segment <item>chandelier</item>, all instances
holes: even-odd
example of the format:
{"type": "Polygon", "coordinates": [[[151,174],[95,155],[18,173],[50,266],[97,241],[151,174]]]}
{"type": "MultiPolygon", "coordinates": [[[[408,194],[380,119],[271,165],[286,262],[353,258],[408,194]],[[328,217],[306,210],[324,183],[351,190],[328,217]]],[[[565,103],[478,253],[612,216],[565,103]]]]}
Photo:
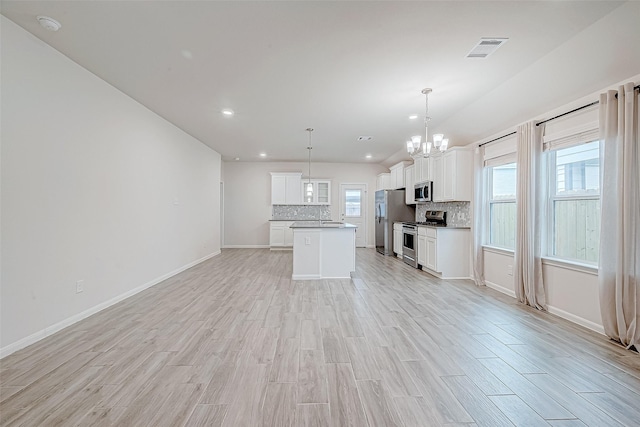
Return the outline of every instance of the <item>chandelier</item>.
{"type": "Polygon", "coordinates": [[[428,132],[428,124],[431,119],[428,114],[429,107],[428,102],[428,97],[432,90],[431,88],[425,88],[420,92],[425,95],[425,105],[426,109],[425,116],[425,141],[421,143],[421,135],[416,135],[406,142],[407,152],[413,157],[421,156],[426,157],[430,155],[432,147],[434,147],[440,151],[443,152],[448,148],[448,139],[442,134],[433,134],[433,142],[429,141],[428,132]]]}
{"type": "Polygon", "coordinates": [[[307,128],[306,130],[309,134],[309,143],[307,147],[308,153],[308,181],[305,185],[305,198],[304,196],[305,201],[309,203],[313,201],[313,185],[311,181],[311,161],[312,139],[312,132],[315,130],[312,128],[307,128]]]}

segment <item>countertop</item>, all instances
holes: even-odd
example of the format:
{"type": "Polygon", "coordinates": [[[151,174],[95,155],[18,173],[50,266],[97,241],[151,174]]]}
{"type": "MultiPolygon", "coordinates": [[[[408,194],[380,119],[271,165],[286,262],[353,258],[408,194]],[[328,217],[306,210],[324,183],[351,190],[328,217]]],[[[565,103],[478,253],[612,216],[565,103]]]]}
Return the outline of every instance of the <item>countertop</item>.
{"type": "MultiPolygon", "coordinates": [[[[307,221],[317,221],[319,220],[300,219],[270,219],[269,222],[288,222],[307,221]]],[[[331,219],[326,219],[328,220],[321,220],[324,221],[331,221],[331,219]]]]}
{"type": "Polygon", "coordinates": [[[439,229],[468,229],[472,228],[468,226],[452,226],[448,225],[443,227],[443,226],[423,225],[418,225],[418,227],[432,228],[439,229]]]}
{"type": "Polygon", "coordinates": [[[352,224],[334,221],[320,221],[316,220],[314,221],[297,221],[292,224],[290,228],[328,228],[326,229],[333,228],[352,228],[354,229],[358,227],[352,224]]]}

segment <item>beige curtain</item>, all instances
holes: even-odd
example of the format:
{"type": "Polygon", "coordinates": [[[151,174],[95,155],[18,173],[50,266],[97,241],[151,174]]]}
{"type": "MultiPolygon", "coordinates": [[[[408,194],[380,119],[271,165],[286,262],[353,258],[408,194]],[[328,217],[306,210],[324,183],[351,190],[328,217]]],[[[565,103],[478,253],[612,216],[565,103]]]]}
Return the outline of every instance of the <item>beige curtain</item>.
{"type": "Polygon", "coordinates": [[[484,254],[482,246],[482,242],[484,226],[484,196],[484,147],[479,147],[475,149],[474,158],[474,187],[473,210],[473,268],[474,280],[477,286],[485,286],[484,267],[484,254]]]}
{"type": "Polygon", "coordinates": [[[639,314],[640,296],[638,289],[640,285],[640,156],[638,126],[640,119],[638,107],[638,93],[633,83],[629,83],[615,91],[610,91],[600,95],[600,137],[603,142],[603,165],[601,192],[601,225],[599,268],[600,302],[604,329],[607,335],[628,347],[638,347],[640,340],[639,314]]]}
{"type": "Polygon", "coordinates": [[[542,274],[541,253],[541,236],[543,232],[541,225],[542,213],[546,203],[544,199],[544,183],[542,179],[542,140],[543,126],[538,127],[532,122],[518,126],[517,133],[517,177],[516,200],[516,230],[514,276],[514,281],[516,297],[520,302],[542,310],[546,309],[546,300],[542,274]]]}

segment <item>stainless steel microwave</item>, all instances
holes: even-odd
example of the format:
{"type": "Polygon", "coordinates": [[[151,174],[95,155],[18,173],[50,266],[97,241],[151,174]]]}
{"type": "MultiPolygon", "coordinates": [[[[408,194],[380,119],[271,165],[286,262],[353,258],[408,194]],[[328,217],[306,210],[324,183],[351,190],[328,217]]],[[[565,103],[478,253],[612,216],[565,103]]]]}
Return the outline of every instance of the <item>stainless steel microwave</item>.
{"type": "Polygon", "coordinates": [[[432,181],[427,181],[415,184],[414,190],[415,200],[417,202],[428,202],[432,201],[432,181]]]}

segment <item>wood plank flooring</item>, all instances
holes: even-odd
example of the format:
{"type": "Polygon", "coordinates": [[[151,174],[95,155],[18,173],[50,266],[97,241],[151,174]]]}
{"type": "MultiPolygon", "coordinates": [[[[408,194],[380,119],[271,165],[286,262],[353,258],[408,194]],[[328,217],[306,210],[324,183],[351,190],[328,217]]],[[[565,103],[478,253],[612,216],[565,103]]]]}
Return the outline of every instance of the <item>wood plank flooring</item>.
{"type": "Polygon", "coordinates": [[[229,248],[222,254],[3,359],[0,363],[0,426],[423,426],[632,426],[640,421],[640,357],[613,344],[604,337],[545,313],[536,312],[488,288],[477,288],[469,281],[443,281],[369,249],[357,250],[357,272],[351,280],[291,281],[292,252],[229,248]]]}

